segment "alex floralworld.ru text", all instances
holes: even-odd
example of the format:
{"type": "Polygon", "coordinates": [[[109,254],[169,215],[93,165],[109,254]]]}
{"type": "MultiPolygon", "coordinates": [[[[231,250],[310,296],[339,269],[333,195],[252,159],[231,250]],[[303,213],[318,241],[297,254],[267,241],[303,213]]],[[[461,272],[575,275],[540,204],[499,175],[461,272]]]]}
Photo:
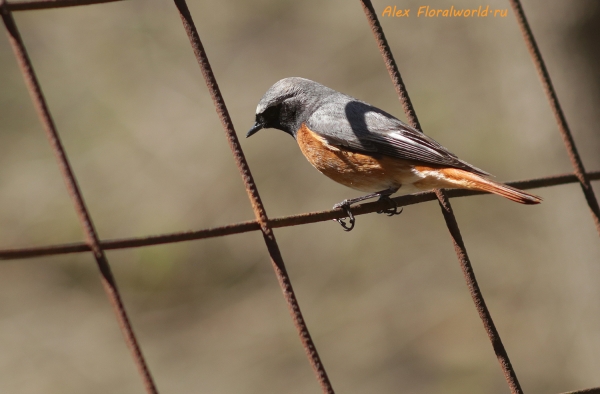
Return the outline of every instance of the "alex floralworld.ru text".
{"type": "MultiPolygon", "coordinates": [[[[481,6],[474,9],[456,8],[453,6],[443,9],[433,8],[429,6],[421,6],[418,8],[416,16],[419,17],[433,18],[438,17],[506,17],[508,13],[508,9],[490,9],[489,5],[485,7],[481,6]]],[[[405,9],[395,6],[387,6],[382,13],[382,17],[410,17],[411,9],[405,9]]]]}

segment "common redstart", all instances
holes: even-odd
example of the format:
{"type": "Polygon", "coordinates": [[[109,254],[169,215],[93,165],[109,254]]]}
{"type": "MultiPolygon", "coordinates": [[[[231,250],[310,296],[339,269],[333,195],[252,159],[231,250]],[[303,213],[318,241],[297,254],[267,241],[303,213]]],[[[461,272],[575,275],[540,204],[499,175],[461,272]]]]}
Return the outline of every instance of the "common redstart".
{"type": "Polygon", "coordinates": [[[350,227],[342,220],[338,220],[347,231],[353,229],[355,220],[350,209],[350,204],[376,197],[389,201],[394,207],[382,212],[392,215],[400,213],[388,197],[400,190],[404,194],[443,188],[456,188],[490,192],[523,204],[537,204],[541,202],[541,198],[490,179],[490,174],[460,159],[434,140],[388,113],[367,103],[339,92],[313,81],[296,76],[280,80],[267,90],[256,108],[256,124],[247,132],[247,138],[264,128],[274,128],[284,131],[295,138],[303,154],[316,169],[336,182],[357,190],[372,193],[361,197],[346,200],[333,206],[344,209],[350,219],[350,227]]]}

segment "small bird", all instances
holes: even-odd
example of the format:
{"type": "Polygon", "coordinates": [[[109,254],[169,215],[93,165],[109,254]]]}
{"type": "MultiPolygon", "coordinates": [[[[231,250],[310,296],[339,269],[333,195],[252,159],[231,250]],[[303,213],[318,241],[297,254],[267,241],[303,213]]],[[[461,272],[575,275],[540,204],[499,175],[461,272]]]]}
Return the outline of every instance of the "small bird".
{"type": "Polygon", "coordinates": [[[371,194],[337,203],[334,208],[343,208],[351,222],[348,226],[343,219],[336,220],[349,232],[354,226],[355,220],[350,209],[351,204],[375,197],[389,201],[393,206],[378,213],[385,213],[391,216],[401,212],[389,197],[400,190],[404,194],[443,188],[456,188],[490,192],[523,204],[538,204],[543,200],[539,197],[490,179],[490,174],[462,160],[431,138],[388,113],[367,103],[307,79],[296,77],[281,79],[270,87],[258,103],[254,125],[247,133],[247,138],[264,128],[275,128],[283,131],[295,138],[303,154],[316,169],[333,180],[351,188],[371,194]]]}

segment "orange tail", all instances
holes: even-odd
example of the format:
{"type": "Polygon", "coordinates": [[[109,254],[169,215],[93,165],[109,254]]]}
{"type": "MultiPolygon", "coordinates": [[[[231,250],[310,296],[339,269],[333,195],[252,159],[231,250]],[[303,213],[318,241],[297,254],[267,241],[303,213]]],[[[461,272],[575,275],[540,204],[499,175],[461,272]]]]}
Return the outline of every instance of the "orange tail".
{"type": "Polygon", "coordinates": [[[542,200],[540,197],[533,195],[507,185],[493,181],[485,177],[460,169],[449,168],[442,171],[446,177],[461,185],[460,188],[490,192],[504,197],[510,200],[523,204],[539,204],[542,200]]]}

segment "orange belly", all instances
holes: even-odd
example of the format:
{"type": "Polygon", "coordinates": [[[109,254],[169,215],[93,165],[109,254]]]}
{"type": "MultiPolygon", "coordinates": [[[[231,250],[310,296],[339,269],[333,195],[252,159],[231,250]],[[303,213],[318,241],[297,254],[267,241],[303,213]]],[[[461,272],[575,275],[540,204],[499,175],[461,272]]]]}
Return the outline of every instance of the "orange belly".
{"type": "Polygon", "coordinates": [[[369,155],[351,151],[337,146],[330,145],[326,140],[310,130],[303,124],[295,137],[303,154],[316,169],[333,180],[346,186],[365,192],[376,192],[400,188],[400,193],[404,194],[443,188],[458,188],[485,191],[497,194],[514,201],[525,204],[537,204],[541,202],[540,198],[509,186],[490,180],[490,179],[462,169],[432,165],[424,165],[418,162],[400,159],[383,155],[369,155]]]}
{"type": "MultiPolygon", "coordinates": [[[[375,192],[393,188],[398,188],[404,185],[412,185],[424,179],[412,162],[382,155],[373,156],[347,150],[342,147],[335,146],[328,144],[326,140],[302,125],[296,136],[297,141],[303,154],[316,169],[336,182],[357,190],[368,192],[375,192]]],[[[416,191],[403,188],[402,192],[411,192],[416,191]]]]}

